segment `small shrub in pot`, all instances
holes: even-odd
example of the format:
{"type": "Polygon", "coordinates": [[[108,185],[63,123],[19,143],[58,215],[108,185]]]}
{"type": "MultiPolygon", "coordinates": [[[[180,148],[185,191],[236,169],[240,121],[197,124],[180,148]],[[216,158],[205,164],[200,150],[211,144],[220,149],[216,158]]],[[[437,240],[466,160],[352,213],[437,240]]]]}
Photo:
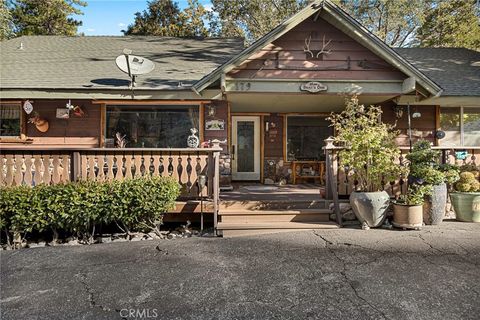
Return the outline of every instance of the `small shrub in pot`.
{"type": "Polygon", "coordinates": [[[461,171],[459,180],[453,184],[454,188],[454,191],[450,193],[450,196],[457,220],[465,222],[480,222],[480,180],[479,182],[480,172],[479,168],[473,165],[468,165],[460,168],[461,171]]]}

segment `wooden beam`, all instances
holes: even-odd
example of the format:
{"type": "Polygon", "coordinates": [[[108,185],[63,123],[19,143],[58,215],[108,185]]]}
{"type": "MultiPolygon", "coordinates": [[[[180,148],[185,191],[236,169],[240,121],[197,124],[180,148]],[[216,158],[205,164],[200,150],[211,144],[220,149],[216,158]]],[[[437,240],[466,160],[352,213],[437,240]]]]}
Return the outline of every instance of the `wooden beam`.
{"type": "Polygon", "coordinates": [[[106,104],[101,104],[100,107],[100,126],[99,143],[99,147],[105,147],[105,143],[106,127],[106,104]]]}
{"type": "Polygon", "coordinates": [[[283,146],[283,158],[286,163],[287,161],[287,140],[286,142],[287,136],[287,117],[284,113],[283,116],[283,128],[282,132],[283,146]]]}
{"type": "Polygon", "coordinates": [[[200,142],[202,142],[204,141],[204,137],[205,119],[205,107],[203,102],[201,102],[199,108],[199,136],[200,142]]]}
{"type": "Polygon", "coordinates": [[[233,112],[232,114],[235,116],[267,116],[271,115],[271,113],[265,112],[233,112]]]}
{"type": "Polygon", "coordinates": [[[264,183],[264,165],[265,167],[264,160],[264,154],[265,142],[264,144],[265,128],[264,117],[262,114],[260,117],[260,182],[263,183],[264,183]]]}
{"type": "Polygon", "coordinates": [[[92,103],[93,104],[120,105],[198,105],[202,103],[209,103],[213,100],[93,100],[92,103]]]}

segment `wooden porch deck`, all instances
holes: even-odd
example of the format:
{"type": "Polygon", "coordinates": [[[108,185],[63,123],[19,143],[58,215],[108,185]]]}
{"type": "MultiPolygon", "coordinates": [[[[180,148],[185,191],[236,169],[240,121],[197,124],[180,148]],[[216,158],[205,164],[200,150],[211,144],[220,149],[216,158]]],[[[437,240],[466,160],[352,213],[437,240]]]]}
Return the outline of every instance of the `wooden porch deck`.
{"type": "Polygon", "coordinates": [[[247,183],[235,183],[233,191],[220,193],[219,218],[217,229],[224,237],[231,237],[252,235],[310,229],[337,228],[336,224],[329,221],[330,210],[326,208],[328,202],[320,197],[320,186],[312,184],[277,186],[247,183]]]}

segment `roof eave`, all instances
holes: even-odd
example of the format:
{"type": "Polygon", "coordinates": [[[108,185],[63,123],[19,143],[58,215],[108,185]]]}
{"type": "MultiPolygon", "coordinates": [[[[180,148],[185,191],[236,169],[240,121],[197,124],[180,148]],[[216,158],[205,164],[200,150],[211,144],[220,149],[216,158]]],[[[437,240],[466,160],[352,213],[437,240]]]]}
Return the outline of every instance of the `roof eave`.
{"type": "Polygon", "coordinates": [[[442,93],[443,89],[430,78],[415,67],[389,46],[363,26],[356,20],[347,13],[337,6],[333,4],[328,0],[326,0],[323,7],[326,12],[337,18],[337,21],[341,22],[343,26],[366,41],[366,42],[372,46],[369,48],[378,54],[401,71],[410,76],[413,76],[419,84],[427,90],[434,96],[438,96],[442,93]]]}
{"type": "Polygon", "coordinates": [[[228,61],[200,80],[193,85],[193,90],[200,92],[219,79],[223,73],[227,73],[237,66],[250,56],[277,39],[297,25],[307,17],[322,9],[323,5],[323,0],[317,0],[286,20],[271,31],[259,39],[250,46],[246,48],[237,55],[228,60],[228,61]]]}

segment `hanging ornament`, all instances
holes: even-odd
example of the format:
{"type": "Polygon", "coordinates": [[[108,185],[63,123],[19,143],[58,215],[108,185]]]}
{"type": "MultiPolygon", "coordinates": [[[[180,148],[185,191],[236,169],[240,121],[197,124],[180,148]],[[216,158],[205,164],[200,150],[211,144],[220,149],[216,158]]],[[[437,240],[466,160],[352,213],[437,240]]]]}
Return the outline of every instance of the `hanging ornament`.
{"type": "Polygon", "coordinates": [[[33,107],[32,103],[28,100],[26,100],[23,105],[23,108],[26,113],[29,114],[33,111],[33,107]]]}
{"type": "Polygon", "coordinates": [[[196,133],[199,131],[195,128],[191,128],[190,131],[191,131],[191,135],[187,138],[187,146],[190,148],[198,148],[200,140],[199,139],[196,135],[196,133]]]}

